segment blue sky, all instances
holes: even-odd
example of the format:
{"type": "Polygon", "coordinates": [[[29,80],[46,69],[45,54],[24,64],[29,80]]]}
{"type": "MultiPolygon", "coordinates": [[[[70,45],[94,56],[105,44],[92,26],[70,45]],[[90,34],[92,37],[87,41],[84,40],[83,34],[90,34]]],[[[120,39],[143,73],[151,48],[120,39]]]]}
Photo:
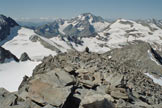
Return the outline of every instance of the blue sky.
{"type": "Polygon", "coordinates": [[[53,18],[70,18],[86,12],[90,12],[96,15],[104,17],[109,19],[116,18],[137,19],[141,18],[144,19],[149,18],[153,18],[162,19],[162,0],[0,0],[0,14],[2,14],[13,17],[14,18],[22,18],[20,17],[29,18],[52,17],[53,18]]]}

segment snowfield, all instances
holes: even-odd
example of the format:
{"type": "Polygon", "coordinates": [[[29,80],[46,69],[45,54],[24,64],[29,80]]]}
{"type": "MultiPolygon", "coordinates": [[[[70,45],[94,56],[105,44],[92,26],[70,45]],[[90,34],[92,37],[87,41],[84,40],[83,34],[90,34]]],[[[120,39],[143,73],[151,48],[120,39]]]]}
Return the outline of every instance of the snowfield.
{"type": "Polygon", "coordinates": [[[0,87],[1,87],[5,88],[11,92],[17,91],[19,86],[21,83],[23,79],[23,78],[25,75],[30,76],[32,75],[32,72],[36,65],[37,65],[41,62],[25,61],[27,62],[16,62],[12,61],[12,62],[1,64],[0,65],[0,87]]]}
{"type": "Polygon", "coordinates": [[[13,38],[13,39],[8,41],[5,43],[4,44],[2,47],[6,49],[11,51],[13,54],[19,58],[20,58],[21,54],[25,52],[28,54],[31,59],[36,60],[40,60],[45,56],[47,56],[51,54],[52,55],[56,55],[56,52],[44,47],[40,42],[33,42],[28,39],[33,35],[36,35],[33,30],[26,28],[23,27],[18,30],[18,34],[14,37],[13,38]]]}
{"type": "MultiPolygon", "coordinates": [[[[149,24],[149,26],[145,26],[141,24],[134,21],[122,19],[119,19],[114,22],[115,23],[110,24],[110,26],[106,29],[103,31],[98,33],[99,36],[104,37],[108,39],[107,45],[113,48],[115,47],[113,46],[117,47],[121,44],[127,44],[125,43],[130,42],[136,40],[141,40],[149,43],[152,44],[156,43],[162,45],[162,39],[161,41],[162,33],[162,29],[161,29],[154,24],[149,24]],[[103,35],[106,33],[110,33],[109,34],[108,36],[103,35]],[[149,28],[151,27],[152,29],[149,28]],[[153,29],[155,30],[152,30],[153,29]]],[[[161,50],[160,48],[159,50],[161,50]]]]}
{"type": "Polygon", "coordinates": [[[93,25],[96,31],[99,32],[104,30],[104,28],[105,28],[110,24],[107,22],[97,22],[95,23],[91,23],[91,25],[93,25]]]}

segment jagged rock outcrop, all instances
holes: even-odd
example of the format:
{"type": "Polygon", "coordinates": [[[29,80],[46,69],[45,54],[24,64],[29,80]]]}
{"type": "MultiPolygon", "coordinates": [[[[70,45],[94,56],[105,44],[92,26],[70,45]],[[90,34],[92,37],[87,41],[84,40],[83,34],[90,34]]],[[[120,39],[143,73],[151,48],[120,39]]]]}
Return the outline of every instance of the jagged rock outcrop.
{"type": "Polygon", "coordinates": [[[0,88],[0,108],[40,108],[42,107],[33,101],[29,99],[23,100],[23,99],[19,97],[17,93],[10,93],[6,90],[4,88],[0,88]]]}
{"type": "Polygon", "coordinates": [[[9,51],[7,50],[6,50],[0,46],[0,63],[8,62],[13,60],[17,62],[19,61],[19,59],[9,51]]]}
{"type": "Polygon", "coordinates": [[[5,15],[0,15],[0,41],[4,40],[10,33],[10,31],[11,27],[18,26],[18,25],[12,18],[4,16],[5,15]]]}
{"type": "MultiPolygon", "coordinates": [[[[42,39],[40,36],[36,35],[32,35],[29,39],[31,40],[29,41],[35,42],[39,41],[43,46],[49,49],[57,52],[58,53],[62,52],[58,49],[58,48],[53,45],[50,45],[52,44],[42,39]]],[[[54,44],[57,46],[60,46],[55,43],[54,44]]]]}
{"type": "MultiPolygon", "coordinates": [[[[24,79],[20,86],[17,95],[19,99],[20,97],[25,104],[27,100],[39,106],[44,108],[48,107],[61,108],[122,108],[145,108],[143,107],[150,108],[159,108],[162,104],[162,86],[154,83],[152,79],[145,75],[141,69],[131,66],[126,62],[119,61],[114,59],[113,55],[109,52],[104,54],[100,54],[89,52],[84,52],[70,51],[72,52],[64,53],[60,54],[54,57],[50,56],[44,58],[41,64],[40,64],[34,69],[32,77],[24,77],[24,79]]],[[[16,105],[20,105],[18,100],[16,101],[17,103],[16,105]]],[[[142,43],[138,46],[143,45],[142,43]]],[[[12,106],[15,106],[13,103],[12,106]]]]}
{"type": "Polygon", "coordinates": [[[25,51],[23,54],[22,52],[20,59],[18,60],[23,61],[31,60],[27,53],[25,51]]]}

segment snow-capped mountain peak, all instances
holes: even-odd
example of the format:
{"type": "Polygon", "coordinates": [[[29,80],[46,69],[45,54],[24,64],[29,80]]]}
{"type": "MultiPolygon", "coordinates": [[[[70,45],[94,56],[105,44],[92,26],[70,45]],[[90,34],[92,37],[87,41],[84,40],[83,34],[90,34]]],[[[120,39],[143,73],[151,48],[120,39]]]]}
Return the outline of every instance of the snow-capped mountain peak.
{"type": "Polygon", "coordinates": [[[88,21],[90,23],[103,22],[107,20],[104,20],[102,17],[98,16],[93,15],[95,14],[89,13],[84,13],[82,14],[81,14],[75,18],[73,19],[80,21],[88,21]]]}
{"type": "Polygon", "coordinates": [[[93,21],[93,19],[94,15],[90,13],[84,13],[82,14],[77,17],[76,16],[77,20],[83,20],[81,21],[85,20],[88,20],[91,24],[93,21]]]}
{"type": "Polygon", "coordinates": [[[85,13],[73,18],[68,20],[62,19],[55,20],[54,22],[50,23],[47,25],[40,26],[37,28],[36,28],[35,32],[40,35],[50,38],[57,36],[73,36],[80,37],[93,35],[95,33],[102,30],[109,25],[109,22],[108,22],[101,17],[100,16],[96,16],[90,13],[85,13]]]}

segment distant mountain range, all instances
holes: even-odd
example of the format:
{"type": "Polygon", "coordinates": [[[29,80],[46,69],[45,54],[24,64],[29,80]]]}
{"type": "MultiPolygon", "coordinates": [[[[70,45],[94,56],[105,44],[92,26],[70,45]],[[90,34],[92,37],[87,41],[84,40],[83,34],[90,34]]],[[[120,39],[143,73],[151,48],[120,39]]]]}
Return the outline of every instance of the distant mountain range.
{"type": "Polygon", "coordinates": [[[1,15],[0,19],[1,23],[0,22],[1,32],[0,38],[1,40],[0,45],[14,53],[16,56],[20,57],[21,53],[26,52],[31,56],[35,58],[36,57],[43,57],[49,54],[44,52],[49,52],[55,55],[56,54],[61,52],[65,52],[69,50],[74,50],[83,51],[87,47],[89,47],[90,51],[94,52],[103,53],[115,48],[119,48],[132,42],[135,40],[141,40],[149,43],[155,48],[160,51],[162,50],[161,44],[162,34],[162,21],[153,19],[151,20],[139,20],[135,21],[122,19],[117,19],[116,21],[110,22],[106,20],[99,16],[96,16],[90,13],[84,13],[74,18],[66,20],[67,19],[58,19],[52,22],[45,24],[38,25],[33,27],[28,27],[28,28],[20,26],[13,20],[2,15],[1,15]],[[37,51],[41,46],[42,50],[37,51]],[[36,46],[32,49],[31,46],[36,46]],[[24,50],[28,48],[30,50],[24,50]]]}
{"type": "Polygon", "coordinates": [[[96,16],[92,14],[88,13],[83,13],[85,14],[82,14],[77,17],[73,18],[69,20],[59,19],[54,21],[54,22],[47,24],[44,25],[37,28],[36,28],[35,32],[40,35],[44,36],[48,38],[58,36],[58,35],[63,36],[69,36],[80,37],[92,35],[99,31],[102,31],[105,27],[109,25],[109,23],[101,17],[100,16],[96,16]]]}

